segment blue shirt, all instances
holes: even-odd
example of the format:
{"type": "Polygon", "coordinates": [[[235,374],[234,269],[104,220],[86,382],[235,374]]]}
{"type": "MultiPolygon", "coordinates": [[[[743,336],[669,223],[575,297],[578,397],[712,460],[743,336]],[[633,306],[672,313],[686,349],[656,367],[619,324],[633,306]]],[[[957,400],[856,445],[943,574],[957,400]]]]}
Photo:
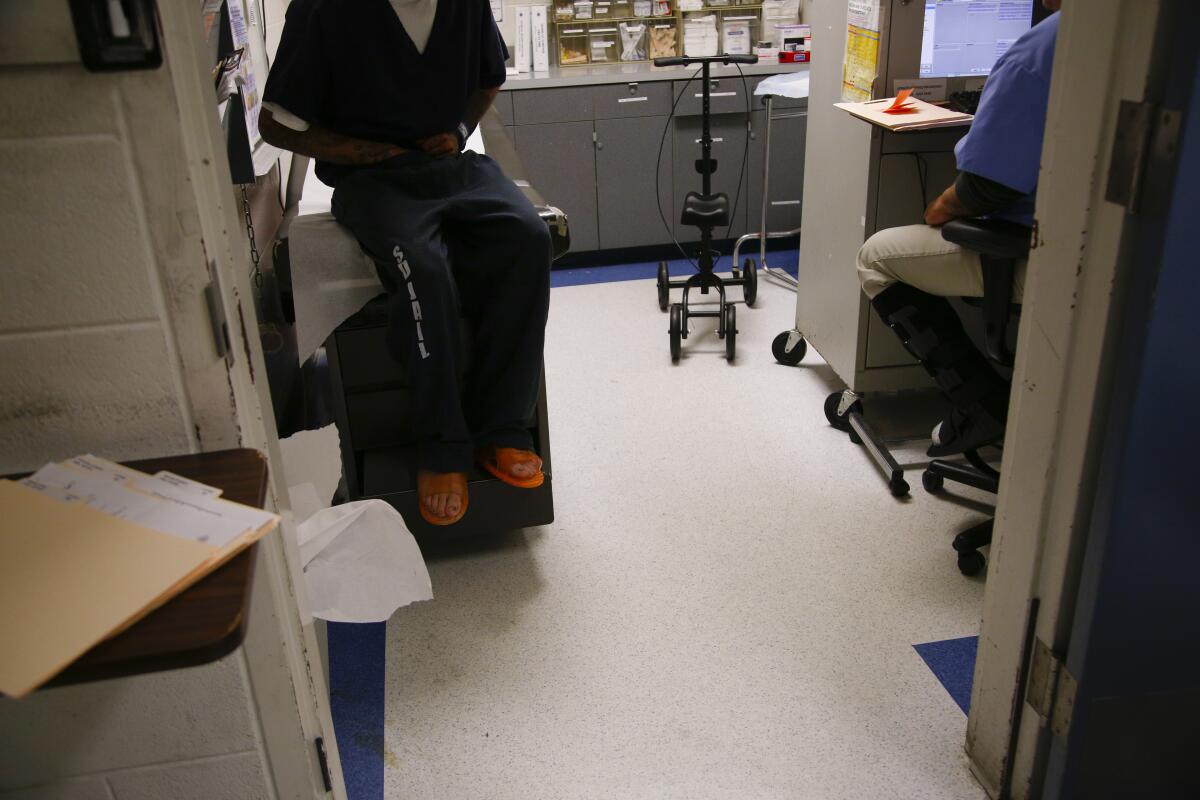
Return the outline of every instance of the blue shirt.
{"type": "Polygon", "coordinates": [[[967,135],[960,140],[956,148],[958,170],[984,177],[1025,194],[1023,198],[992,216],[1032,226],[1034,219],[1034,206],[1048,107],[1053,60],[1060,14],[1055,13],[1025,33],[997,62],[983,89],[977,113],[967,135]]]}
{"type": "MultiPolygon", "coordinates": [[[[467,101],[478,90],[498,87],[505,82],[507,51],[491,12],[489,0],[439,0],[425,51],[419,51],[387,0],[291,0],[281,40],[262,98],[283,108],[305,121],[348,137],[411,147],[416,141],[440,133],[453,132],[464,119],[467,101]]],[[[317,177],[330,186],[357,167],[317,162],[317,177]]]]}

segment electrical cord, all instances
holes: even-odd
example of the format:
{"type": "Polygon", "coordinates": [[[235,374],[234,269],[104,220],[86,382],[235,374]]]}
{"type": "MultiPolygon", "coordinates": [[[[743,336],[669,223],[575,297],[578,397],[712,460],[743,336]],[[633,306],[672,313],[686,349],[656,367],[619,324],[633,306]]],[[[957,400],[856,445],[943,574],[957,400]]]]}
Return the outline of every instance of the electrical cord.
{"type": "Polygon", "coordinates": [[[921,195],[921,211],[924,212],[930,202],[928,195],[928,179],[929,167],[928,163],[920,153],[914,152],[910,154],[915,158],[919,184],[921,195]]]}
{"type": "MultiPolygon", "coordinates": [[[[661,177],[662,158],[666,139],[676,115],[678,105],[690,86],[704,69],[700,66],[689,78],[675,99],[663,130],[656,161],[656,177],[655,184],[657,209],[665,230],[682,256],[696,271],[700,270],[698,263],[689,254],[675,235],[673,228],[668,221],[662,206],[661,177]]],[[[740,64],[734,64],[741,78],[746,102],[747,123],[743,157],[738,182],[738,186],[731,212],[731,219],[724,238],[730,239],[739,204],[747,166],[751,136],[753,128],[750,97],[747,80],[740,64]]],[[[713,261],[713,271],[716,272],[722,256],[718,253],[713,261]]]]}
{"type": "Polygon", "coordinates": [[[746,104],[746,112],[747,118],[743,157],[733,206],[731,212],[730,223],[727,229],[725,239],[731,239],[733,227],[745,179],[745,175],[749,152],[751,138],[753,130],[751,100],[746,79],[740,64],[734,64],[741,78],[746,104]]]}
{"type": "Polygon", "coordinates": [[[660,218],[667,233],[685,260],[689,262],[695,270],[699,272],[699,266],[688,254],[675,235],[672,227],[668,221],[662,206],[661,175],[662,156],[667,135],[671,129],[678,105],[688,88],[704,68],[699,67],[688,80],[675,99],[664,127],[660,142],[656,164],[656,179],[655,184],[656,202],[660,218]]]}

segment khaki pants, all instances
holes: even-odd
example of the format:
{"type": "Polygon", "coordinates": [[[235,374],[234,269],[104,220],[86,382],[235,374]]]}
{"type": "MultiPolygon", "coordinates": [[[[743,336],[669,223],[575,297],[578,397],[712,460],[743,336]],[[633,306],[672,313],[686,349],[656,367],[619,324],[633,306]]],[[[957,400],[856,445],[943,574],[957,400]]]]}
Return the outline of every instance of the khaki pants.
{"type": "MultiPolygon", "coordinates": [[[[857,268],[863,291],[872,299],[894,283],[901,282],[932,295],[981,297],[983,293],[982,269],[979,255],[943,239],[940,229],[924,225],[915,225],[882,230],[871,237],[859,251],[857,268]]],[[[1027,263],[1024,259],[1018,263],[1014,279],[1014,302],[1020,302],[1023,294],[1027,263]]]]}

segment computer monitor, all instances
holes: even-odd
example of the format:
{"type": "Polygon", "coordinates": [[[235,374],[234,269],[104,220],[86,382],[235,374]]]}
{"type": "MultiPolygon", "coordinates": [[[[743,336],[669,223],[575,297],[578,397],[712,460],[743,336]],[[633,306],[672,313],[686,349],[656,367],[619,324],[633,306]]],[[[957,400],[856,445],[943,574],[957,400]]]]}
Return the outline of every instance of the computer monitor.
{"type": "Polygon", "coordinates": [[[1041,8],[1037,0],[925,0],[925,10],[920,72],[921,78],[944,77],[987,77],[999,57],[1023,34],[1033,25],[1036,7],[1041,8]]]}

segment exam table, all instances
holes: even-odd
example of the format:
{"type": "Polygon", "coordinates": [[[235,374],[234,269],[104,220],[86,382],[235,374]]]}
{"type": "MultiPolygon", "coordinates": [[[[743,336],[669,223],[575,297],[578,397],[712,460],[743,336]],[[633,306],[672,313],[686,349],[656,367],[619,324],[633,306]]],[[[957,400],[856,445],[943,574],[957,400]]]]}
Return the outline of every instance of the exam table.
{"type": "MultiPolygon", "coordinates": [[[[309,158],[294,156],[291,168],[271,283],[277,284],[278,304],[284,319],[295,326],[292,337],[297,357],[290,360],[288,375],[276,369],[270,377],[276,410],[308,406],[307,424],[291,425],[292,429],[318,426],[311,408],[323,409],[338,426],[346,500],[381,498],[395,507],[417,537],[464,536],[543,525],[553,522],[553,477],[544,371],[534,416],[527,422],[547,476],[542,488],[520,491],[477,469],[468,474],[470,509],[462,521],[445,529],[429,525],[419,514],[415,487],[417,466],[407,418],[409,403],[406,376],[388,352],[385,340],[387,320],[386,300],[372,261],[362,252],[354,236],[335,222],[328,209],[332,190],[316,181],[309,158]],[[297,394],[308,395],[309,400],[297,400],[297,394]]],[[[488,153],[519,186],[549,226],[557,259],[570,248],[566,215],[546,203],[526,179],[527,174],[497,113],[491,110],[467,146],[488,153]]],[[[466,319],[463,323],[464,370],[469,369],[472,332],[466,319]]]]}

